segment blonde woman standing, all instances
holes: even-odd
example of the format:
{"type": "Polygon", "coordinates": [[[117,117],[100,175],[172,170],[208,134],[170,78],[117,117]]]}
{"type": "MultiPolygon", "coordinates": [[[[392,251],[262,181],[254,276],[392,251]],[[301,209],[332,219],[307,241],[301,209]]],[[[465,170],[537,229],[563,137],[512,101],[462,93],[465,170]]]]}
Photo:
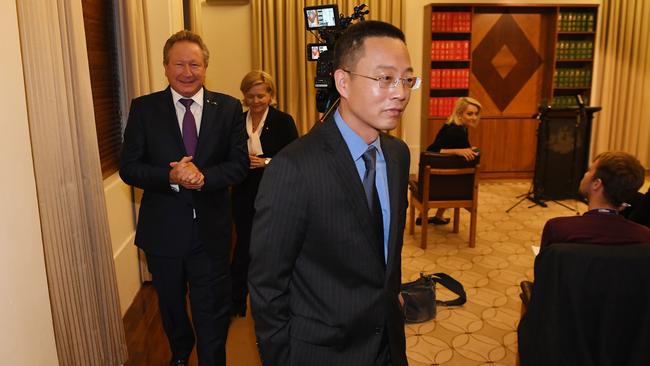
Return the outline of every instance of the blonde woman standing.
{"type": "Polygon", "coordinates": [[[272,106],[275,96],[275,86],[273,80],[269,74],[263,71],[256,70],[248,73],[242,80],[240,89],[243,94],[243,105],[248,108],[243,117],[246,122],[247,142],[250,164],[247,178],[241,183],[234,186],[232,191],[233,201],[233,214],[237,237],[237,241],[231,266],[233,307],[231,312],[233,316],[245,316],[246,312],[247,282],[247,277],[249,258],[249,248],[253,218],[255,213],[254,206],[255,197],[266,166],[271,163],[272,158],[283,148],[299,136],[292,116],[277,109],[272,106]]]}

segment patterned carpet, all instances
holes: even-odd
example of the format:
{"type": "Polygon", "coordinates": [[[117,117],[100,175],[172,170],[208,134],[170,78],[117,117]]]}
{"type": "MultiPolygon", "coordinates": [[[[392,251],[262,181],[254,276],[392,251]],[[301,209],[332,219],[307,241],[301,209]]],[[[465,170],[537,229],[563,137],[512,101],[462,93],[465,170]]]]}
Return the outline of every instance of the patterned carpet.
{"type": "MultiPolygon", "coordinates": [[[[515,366],[517,361],[517,337],[516,330],[520,317],[521,306],[519,284],[523,279],[533,280],[533,254],[530,245],[538,245],[545,222],[551,217],[575,215],[576,212],[550,201],[546,209],[539,206],[529,207],[533,204],[526,199],[508,213],[504,212],[520,200],[519,196],[529,191],[530,181],[498,181],[481,183],[479,189],[478,223],[476,247],[469,249],[468,244],[469,213],[465,211],[461,213],[461,225],[459,234],[452,233],[452,224],[441,226],[429,226],[428,249],[419,249],[420,226],[416,226],[415,235],[404,234],[403,261],[403,283],[419,278],[419,273],[445,272],[458,280],[464,285],[467,295],[467,303],[462,306],[453,308],[438,307],[437,319],[424,323],[406,326],[407,352],[410,366],[425,366],[438,365],[449,366],[502,365],[515,366]]],[[[228,365],[261,365],[256,350],[252,318],[248,317],[233,319],[228,338],[228,365]]],[[[573,199],[560,202],[581,213],[586,210],[586,205],[573,199]]],[[[437,298],[444,300],[451,299],[456,295],[438,285],[437,298]]],[[[650,182],[646,181],[643,191],[647,190],[650,182]]]]}
{"type": "MultiPolygon", "coordinates": [[[[464,286],[467,294],[467,303],[462,306],[451,308],[439,307],[435,320],[420,324],[406,325],[407,353],[410,366],[439,365],[452,366],[495,365],[515,365],[517,358],[517,327],[520,317],[519,283],[523,280],[532,280],[534,255],[530,245],[539,245],[540,235],[546,221],[551,217],[575,215],[576,212],[552,202],[545,208],[538,206],[530,207],[532,202],[525,200],[508,213],[504,212],[520,200],[517,196],[527,193],[531,184],[527,181],[480,183],[479,194],[477,241],[475,248],[468,248],[469,212],[461,212],[461,225],[459,234],[452,233],[452,225],[438,226],[430,225],[427,250],[420,249],[420,226],[416,226],[415,236],[405,233],[405,244],[403,250],[403,282],[414,280],[419,277],[419,273],[445,272],[461,282],[464,286]]],[[[561,202],[582,214],[587,206],[573,199],[561,202]]],[[[453,298],[454,294],[438,285],[436,293],[439,299],[445,300],[453,298]]],[[[451,217],[451,210],[446,214],[451,217]]]]}

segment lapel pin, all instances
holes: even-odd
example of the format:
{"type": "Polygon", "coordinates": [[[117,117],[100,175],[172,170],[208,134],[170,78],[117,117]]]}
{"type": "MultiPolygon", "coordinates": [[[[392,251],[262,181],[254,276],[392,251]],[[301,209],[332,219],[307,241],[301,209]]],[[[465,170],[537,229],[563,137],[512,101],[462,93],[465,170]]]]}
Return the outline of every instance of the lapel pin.
{"type": "Polygon", "coordinates": [[[215,101],[211,99],[206,99],[206,102],[210,104],[215,106],[219,104],[215,101]]]}

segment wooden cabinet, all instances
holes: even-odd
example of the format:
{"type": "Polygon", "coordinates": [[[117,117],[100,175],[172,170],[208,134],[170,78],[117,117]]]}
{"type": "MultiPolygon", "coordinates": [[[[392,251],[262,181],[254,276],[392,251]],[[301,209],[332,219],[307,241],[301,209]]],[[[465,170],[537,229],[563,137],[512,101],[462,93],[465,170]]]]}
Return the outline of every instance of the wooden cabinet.
{"type": "Polygon", "coordinates": [[[538,121],[535,117],[541,104],[559,106],[576,105],[576,95],[580,94],[587,105],[590,97],[597,6],[553,6],[431,4],[425,8],[424,17],[423,72],[424,86],[422,106],[421,145],[423,150],[431,143],[451,112],[455,100],[462,96],[470,96],[480,101],[483,106],[481,123],[476,129],[470,129],[470,142],[481,148],[483,173],[489,177],[531,177],[535,164],[536,132],[538,121]]]}

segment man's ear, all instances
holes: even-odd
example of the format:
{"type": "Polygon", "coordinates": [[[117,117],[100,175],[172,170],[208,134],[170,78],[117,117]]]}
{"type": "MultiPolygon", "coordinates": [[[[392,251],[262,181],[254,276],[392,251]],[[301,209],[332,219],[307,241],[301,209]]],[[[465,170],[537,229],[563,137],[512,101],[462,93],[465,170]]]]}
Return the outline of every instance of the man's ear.
{"type": "Polygon", "coordinates": [[[603,184],[602,179],[594,177],[591,182],[592,187],[594,190],[603,189],[604,185],[603,184]]]}
{"type": "Polygon", "coordinates": [[[343,70],[341,69],[337,69],[334,73],[334,82],[337,90],[341,97],[346,98],[348,97],[348,83],[349,81],[347,73],[343,70]]]}

